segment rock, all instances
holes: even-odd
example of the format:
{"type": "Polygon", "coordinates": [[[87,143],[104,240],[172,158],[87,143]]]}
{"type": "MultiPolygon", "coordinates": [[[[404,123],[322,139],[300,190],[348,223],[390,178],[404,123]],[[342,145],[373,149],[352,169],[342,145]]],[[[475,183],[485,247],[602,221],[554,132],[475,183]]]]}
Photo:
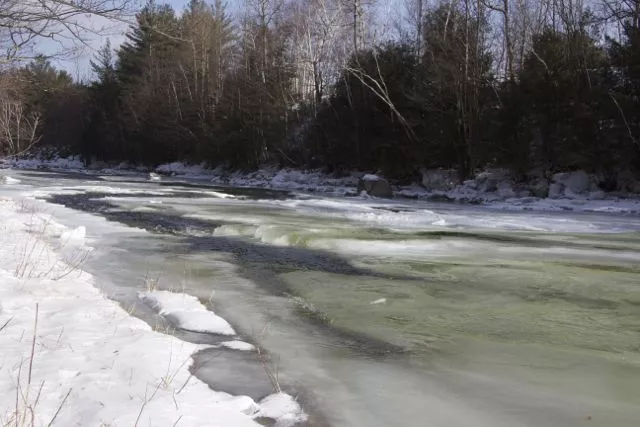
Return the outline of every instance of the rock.
{"type": "MultiPolygon", "coordinates": [[[[591,185],[591,181],[589,175],[583,171],[575,171],[577,172],[558,173],[552,176],[553,184],[557,184],[561,187],[560,192],[562,196],[569,197],[580,195],[585,195],[590,191],[591,185]]],[[[551,195],[551,188],[550,193],[551,195]]]]}
{"type": "Polygon", "coordinates": [[[161,180],[161,176],[159,174],[152,172],[150,173],[149,174],[149,179],[153,181],[157,181],[161,180]]]}
{"type": "Polygon", "coordinates": [[[640,193],[640,181],[634,173],[628,170],[620,172],[617,177],[617,184],[618,190],[625,192],[636,193],[640,193]]]}
{"type": "MultiPolygon", "coordinates": [[[[552,197],[551,192],[549,181],[543,178],[538,178],[532,182],[529,188],[530,191],[533,196],[539,198],[543,198],[552,197]]],[[[554,188],[554,192],[558,192],[558,189],[554,188]]]]}
{"type": "Polygon", "coordinates": [[[590,181],[589,176],[586,172],[582,171],[575,172],[569,173],[565,181],[565,195],[568,191],[574,194],[584,194],[589,192],[591,185],[590,181]]]}
{"type": "Polygon", "coordinates": [[[458,175],[455,170],[433,170],[421,169],[422,180],[421,181],[422,186],[429,190],[444,191],[449,191],[456,187],[459,183],[458,175]]]}
{"type": "Polygon", "coordinates": [[[371,196],[385,198],[393,198],[393,192],[390,185],[388,181],[376,175],[367,174],[360,178],[358,185],[358,193],[364,191],[371,196]]]}
{"type": "Polygon", "coordinates": [[[462,188],[473,190],[477,190],[478,189],[478,185],[476,181],[471,179],[469,180],[465,180],[462,184],[462,188]]]}
{"type": "Polygon", "coordinates": [[[547,197],[552,199],[556,199],[561,198],[564,196],[564,185],[559,183],[554,182],[548,185],[547,197]]]}
{"type": "Polygon", "coordinates": [[[510,182],[504,181],[497,184],[497,191],[499,196],[504,199],[513,198],[517,196],[517,195],[512,186],[510,182]]]}
{"type": "Polygon", "coordinates": [[[477,188],[479,191],[484,193],[489,192],[494,192],[498,191],[499,184],[506,182],[511,182],[511,175],[509,171],[505,169],[489,169],[483,172],[482,172],[476,176],[475,180],[477,184],[477,188]]]}
{"type": "Polygon", "coordinates": [[[574,171],[576,172],[558,173],[553,175],[551,184],[549,188],[549,198],[558,198],[565,197],[572,198],[578,196],[585,196],[596,189],[592,187],[592,179],[586,172],[582,171],[574,171]]]}

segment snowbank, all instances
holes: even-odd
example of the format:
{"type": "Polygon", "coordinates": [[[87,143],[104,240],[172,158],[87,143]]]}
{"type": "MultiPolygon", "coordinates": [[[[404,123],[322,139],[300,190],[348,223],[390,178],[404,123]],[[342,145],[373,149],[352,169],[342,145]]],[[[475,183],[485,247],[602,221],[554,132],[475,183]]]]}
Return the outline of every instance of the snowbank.
{"type": "Polygon", "coordinates": [[[235,335],[235,332],[226,320],[210,311],[203,305],[199,301],[196,297],[181,293],[177,293],[166,291],[149,291],[139,293],[139,298],[150,307],[155,310],[178,328],[190,331],[226,335],[235,335]]]}
{"type": "Polygon", "coordinates": [[[157,173],[168,175],[174,175],[199,176],[203,176],[208,172],[204,164],[198,165],[188,165],[184,163],[180,162],[174,162],[172,163],[164,164],[159,166],[155,169],[157,173]]]}
{"type": "Polygon", "coordinates": [[[10,185],[19,184],[21,181],[10,176],[4,175],[0,175],[0,184],[10,185]]]}
{"type": "MultiPolygon", "coordinates": [[[[605,212],[631,214],[640,214],[640,181],[629,171],[621,171],[617,179],[619,189],[618,193],[605,193],[598,188],[595,177],[580,171],[556,174],[547,179],[540,171],[525,184],[516,183],[506,169],[486,169],[472,179],[459,183],[455,170],[421,170],[421,184],[394,186],[393,193],[396,197],[422,200],[478,204],[494,209],[509,210],[605,212]]],[[[303,171],[294,169],[267,167],[251,172],[230,172],[221,168],[207,169],[204,164],[190,165],[179,161],[158,166],[155,170],[158,174],[205,181],[216,185],[259,188],[316,193],[338,196],[368,196],[357,190],[359,182],[365,181],[374,182],[383,179],[377,175],[356,173],[343,177],[335,177],[318,170],[303,171]]],[[[47,168],[57,170],[72,170],[87,171],[77,157],[55,158],[51,160],[9,160],[7,164],[19,168],[47,168]]],[[[96,164],[89,171],[102,174],[120,174],[148,172],[145,168],[126,169],[131,166],[124,163],[111,168],[96,164]]],[[[153,174],[152,180],[160,179],[159,175],[153,174]]]]}
{"type": "Polygon", "coordinates": [[[30,158],[12,158],[4,162],[13,167],[23,169],[43,169],[43,168],[55,170],[79,170],[84,168],[84,164],[79,156],[72,156],[68,157],[54,157],[50,159],[45,159],[36,157],[30,158]]]}
{"type": "MultiPolygon", "coordinates": [[[[193,378],[189,370],[192,354],[204,348],[154,331],[144,322],[131,316],[116,303],[105,298],[93,284],[94,277],[80,270],[81,264],[70,265],[60,254],[60,248],[71,246],[81,249],[87,233],[83,228],[70,230],[59,224],[51,217],[26,208],[24,204],[0,198],[0,387],[0,419],[3,425],[49,425],[55,418],[55,425],[67,426],[132,425],[173,426],[259,426],[255,419],[267,416],[275,420],[275,425],[286,426],[305,419],[305,415],[292,397],[278,393],[258,403],[246,396],[236,396],[211,390],[207,385],[193,378]]],[[[163,296],[158,300],[199,311],[201,307],[187,297],[163,296]]],[[[236,343],[227,347],[243,347],[236,343]]]]}

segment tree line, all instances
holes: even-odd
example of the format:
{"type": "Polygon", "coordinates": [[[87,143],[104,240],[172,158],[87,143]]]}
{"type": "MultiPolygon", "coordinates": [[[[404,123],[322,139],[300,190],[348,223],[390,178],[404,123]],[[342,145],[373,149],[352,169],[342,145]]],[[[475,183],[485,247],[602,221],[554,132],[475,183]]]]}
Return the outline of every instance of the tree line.
{"type": "Polygon", "coordinates": [[[191,0],[184,10],[176,12],[170,6],[149,1],[138,13],[123,45],[114,48],[107,42],[90,64],[95,76],[90,83],[74,82],[66,72],[56,70],[45,57],[3,70],[0,88],[0,146],[7,152],[18,152],[35,144],[64,145],[88,161],[100,160],[152,165],[178,160],[247,170],[269,164],[342,172],[354,170],[379,171],[399,180],[413,180],[420,168],[455,168],[462,179],[487,166],[506,167],[523,180],[534,169],[546,173],[579,169],[597,173],[612,181],[620,170],[640,171],[640,0],[599,0],[587,4],[580,0],[407,0],[394,19],[381,19],[381,4],[363,0],[247,0],[234,18],[222,1],[191,0]]]}

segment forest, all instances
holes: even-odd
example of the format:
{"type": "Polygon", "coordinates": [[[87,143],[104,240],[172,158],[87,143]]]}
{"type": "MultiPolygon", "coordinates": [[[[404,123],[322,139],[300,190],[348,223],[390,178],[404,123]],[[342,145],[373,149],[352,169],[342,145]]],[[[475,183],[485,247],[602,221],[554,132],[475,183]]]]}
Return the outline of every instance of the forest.
{"type": "MultiPolygon", "coordinates": [[[[486,167],[504,167],[524,181],[533,170],[547,174],[578,169],[606,177],[604,184],[615,187],[615,176],[621,171],[640,172],[640,0],[342,0],[246,0],[232,9],[221,1],[191,0],[182,11],[151,0],[138,11],[122,45],[114,46],[107,40],[91,62],[92,79],[76,81],[44,55],[6,57],[0,72],[0,151],[5,155],[20,155],[39,147],[53,147],[67,153],[80,154],[85,161],[127,162],[133,165],[157,165],[175,160],[248,171],[266,164],[298,168],[317,168],[339,174],[354,170],[379,172],[399,181],[412,181],[422,168],[456,169],[461,180],[486,167]]],[[[5,35],[8,24],[0,21],[0,33],[5,35]]]]}

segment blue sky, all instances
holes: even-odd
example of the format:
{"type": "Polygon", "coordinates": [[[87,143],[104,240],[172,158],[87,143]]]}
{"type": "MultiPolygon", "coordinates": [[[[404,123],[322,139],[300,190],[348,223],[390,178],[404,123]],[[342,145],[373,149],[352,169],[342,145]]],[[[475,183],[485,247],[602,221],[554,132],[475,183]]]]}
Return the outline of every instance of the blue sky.
{"type": "MultiPolygon", "coordinates": [[[[99,28],[98,34],[88,36],[89,38],[87,45],[78,45],[73,54],[67,54],[63,57],[56,57],[53,61],[56,66],[66,70],[77,79],[86,80],[91,77],[89,62],[99,48],[109,39],[114,47],[123,42],[128,29],[128,25],[124,23],[109,23],[91,18],[94,28],[99,28]]],[[[59,43],[49,40],[40,40],[36,46],[37,51],[49,55],[53,55],[61,51],[61,48],[68,52],[69,42],[63,48],[59,43]]],[[[182,11],[189,0],[158,0],[158,3],[168,3],[178,12],[182,11]]],[[[235,9],[243,0],[227,0],[230,9],[235,9]]],[[[144,0],[138,0],[140,4],[144,4],[144,0]]]]}
{"type": "MultiPolygon", "coordinates": [[[[99,48],[105,44],[108,38],[111,42],[112,46],[116,47],[125,40],[125,34],[128,30],[128,25],[124,23],[109,23],[104,20],[101,21],[94,18],[86,18],[91,22],[96,21],[97,23],[92,27],[101,29],[98,33],[90,36],[90,41],[72,56],[69,55],[65,58],[55,58],[53,61],[57,67],[67,70],[74,78],[85,81],[91,78],[90,66],[89,62],[99,48]]],[[[60,51],[60,45],[48,40],[40,42],[37,46],[38,52],[52,55],[60,51]]],[[[400,0],[378,0],[377,3],[379,10],[383,16],[389,16],[392,9],[396,8],[400,0]]],[[[159,3],[169,3],[179,14],[190,0],[155,0],[159,3]]],[[[226,0],[229,12],[233,14],[241,8],[245,0],[226,0]]],[[[146,2],[146,0],[136,0],[138,3],[138,8],[146,2]]],[[[206,0],[210,2],[215,0],[206,0]]]]}

